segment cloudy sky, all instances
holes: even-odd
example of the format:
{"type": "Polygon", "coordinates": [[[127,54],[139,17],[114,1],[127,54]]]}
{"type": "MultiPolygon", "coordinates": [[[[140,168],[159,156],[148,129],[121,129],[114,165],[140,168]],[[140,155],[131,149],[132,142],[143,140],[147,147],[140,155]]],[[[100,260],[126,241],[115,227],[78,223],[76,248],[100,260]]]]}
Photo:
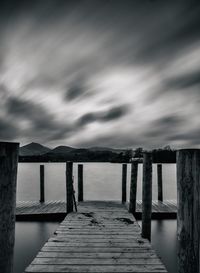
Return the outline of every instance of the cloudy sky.
{"type": "Polygon", "coordinates": [[[168,145],[174,148],[187,147],[200,147],[200,5],[197,1],[103,0],[83,0],[69,1],[65,0],[21,1],[7,1],[1,1],[0,8],[0,139],[5,141],[19,141],[22,145],[33,141],[52,147],[59,145],[68,145],[77,147],[100,146],[123,147],[135,147],[142,146],[148,149],[168,145]]]}

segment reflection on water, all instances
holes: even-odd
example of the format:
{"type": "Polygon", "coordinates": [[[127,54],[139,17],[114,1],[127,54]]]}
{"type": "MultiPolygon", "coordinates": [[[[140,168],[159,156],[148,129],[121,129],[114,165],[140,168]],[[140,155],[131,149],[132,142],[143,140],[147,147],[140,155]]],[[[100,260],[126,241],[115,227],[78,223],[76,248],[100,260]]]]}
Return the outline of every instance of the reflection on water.
{"type": "MultiPolygon", "coordinates": [[[[175,220],[152,220],[152,238],[151,240],[152,246],[156,251],[157,253],[161,258],[167,269],[169,273],[177,273],[177,242],[176,235],[177,221],[175,220]]],[[[141,221],[138,221],[140,225],[141,227],[141,221]]]]}
{"type": "Polygon", "coordinates": [[[14,269],[14,273],[20,273],[24,272],[24,270],[30,263],[44,244],[53,233],[56,229],[59,223],[51,222],[17,222],[16,225],[16,229],[15,248],[14,269]]]}

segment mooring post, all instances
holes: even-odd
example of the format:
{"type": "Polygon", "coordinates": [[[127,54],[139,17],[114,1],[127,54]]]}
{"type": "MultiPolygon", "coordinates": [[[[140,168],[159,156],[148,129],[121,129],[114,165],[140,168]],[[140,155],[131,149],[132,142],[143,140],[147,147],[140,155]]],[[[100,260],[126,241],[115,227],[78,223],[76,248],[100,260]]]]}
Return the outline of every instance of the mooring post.
{"type": "Polygon", "coordinates": [[[122,203],[125,203],[126,201],[126,191],[127,175],[127,164],[122,164],[122,203]]]}
{"type": "Polygon", "coordinates": [[[81,201],[83,201],[83,164],[78,164],[78,199],[79,203],[81,201]]]}
{"type": "Polygon", "coordinates": [[[162,164],[157,164],[157,179],[158,185],[157,183],[158,187],[158,201],[164,202],[163,201],[163,186],[162,171],[162,164]]]}
{"type": "Polygon", "coordinates": [[[0,142],[0,272],[5,273],[12,273],[13,271],[14,244],[15,240],[15,221],[16,199],[16,188],[17,172],[18,158],[19,144],[17,143],[0,142]]]}
{"type": "Polygon", "coordinates": [[[44,165],[40,165],[40,201],[41,203],[45,201],[45,192],[44,177],[44,165]]]}
{"type": "Polygon", "coordinates": [[[151,224],[152,204],[152,153],[150,152],[144,152],[143,157],[143,181],[142,200],[142,237],[147,239],[150,240],[151,240],[151,224]]]}
{"type": "Polygon", "coordinates": [[[71,212],[73,212],[73,162],[67,162],[66,165],[66,193],[67,191],[66,198],[67,196],[66,205],[67,205],[66,210],[67,214],[71,212]]]}
{"type": "Polygon", "coordinates": [[[176,160],[177,164],[177,205],[178,209],[177,216],[177,222],[178,252],[178,273],[187,273],[200,272],[200,205],[200,149],[184,149],[178,151],[176,160]]]}
{"type": "Polygon", "coordinates": [[[130,193],[129,208],[129,212],[131,213],[135,213],[136,209],[137,190],[137,183],[138,167],[138,163],[137,161],[133,161],[131,165],[131,176],[130,189],[130,193]]]}

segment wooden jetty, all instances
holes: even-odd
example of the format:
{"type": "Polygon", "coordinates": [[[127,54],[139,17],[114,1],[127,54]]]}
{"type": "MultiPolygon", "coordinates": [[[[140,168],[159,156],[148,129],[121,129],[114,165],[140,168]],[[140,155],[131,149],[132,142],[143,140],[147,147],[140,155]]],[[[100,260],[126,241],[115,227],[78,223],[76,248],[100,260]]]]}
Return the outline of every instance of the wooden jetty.
{"type": "Polygon", "coordinates": [[[47,215],[57,215],[61,212],[64,219],[61,223],[54,236],[47,242],[25,272],[36,272],[57,273],[61,272],[82,273],[114,273],[121,272],[156,273],[168,272],[150,245],[151,233],[151,220],[154,215],[164,214],[168,215],[177,211],[178,273],[187,273],[200,272],[200,232],[200,178],[200,149],[185,149],[177,151],[177,182],[178,204],[171,201],[163,201],[162,172],[162,166],[158,165],[158,201],[152,201],[152,152],[143,152],[143,181],[142,202],[137,202],[137,174],[138,162],[132,162],[129,205],[126,207],[127,197],[126,190],[127,182],[127,166],[122,164],[122,198],[121,203],[109,202],[79,202],[84,200],[83,177],[83,167],[78,167],[78,212],[73,212],[74,202],[76,207],[73,184],[73,162],[66,162],[66,198],[65,202],[56,201],[52,202],[45,202],[45,194],[44,167],[40,167],[40,202],[25,202],[18,204],[16,211],[16,184],[19,143],[0,142],[0,268],[0,272],[7,273],[13,273],[13,262],[15,230],[15,217],[17,212],[17,217],[39,215],[43,218],[47,215]],[[136,221],[135,216],[142,211],[142,231],[136,221]]]}
{"type": "Polygon", "coordinates": [[[78,206],[78,213],[72,212],[67,215],[56,231],[54,236],[50,238],[40,251],[34,260],[24,272],[52,272],[66,272],[81,273],[88,272],[93,273],[102,272],[148,272],[161,273],[168,272],[160,259],[152,248],[148,240],[141,237],[141,230],[133,215],[129,213],[125,205],[115,202],[92,201],[88,202],[81,202],[78,206]]]}
{"type": "MultiPolygon", "coordinates": [[[[26,220],[62,220],[66,215],[66,201],[56,200],[54,201],[46,201],[43,203],[36,201],[21,201],[17,202],[16,213],[16,219],[25,221],[26,220]]],[[[152,203],[152,219],[175,219],[177,215],[177,204],[176,200],[165,200],[164,202],[153,200],[152,203]]],[[[141,219],[142,215],[142,200],[137,200],[136,207],[136,211],[134,215],[137,219],[141,219]]],[[[127,202],[126,204],[127,208],[129,205],[127,202]]],[[[79,205],[78,211],[80,207],[79,205]]]]}

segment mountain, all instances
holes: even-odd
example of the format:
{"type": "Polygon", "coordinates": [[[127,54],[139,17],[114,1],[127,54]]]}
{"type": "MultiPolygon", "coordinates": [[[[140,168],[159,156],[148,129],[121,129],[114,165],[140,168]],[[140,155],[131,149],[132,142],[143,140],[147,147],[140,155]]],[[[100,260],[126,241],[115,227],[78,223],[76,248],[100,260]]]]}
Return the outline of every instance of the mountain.
{"type": "Polygon", "coordinates": [[[42,155],[49,152],[50,150],[51,152],[51,149],[47,147],[37,143],[31,142],[33,143],[28,144],[24,146],[20,147],[19,152],[20,156],[29,156],[38,155],[42,155]]]}
{"type": "Polygon", "coordinates": [[[124,162],[128,160],[123,152],[122,154],[123,149],[116,149],[100,147],[94,147],[86,149],[84,148],[75,148],[68,146],[59,146],[53,149],[50,149],[44,146],[37,143],[31,143],[20,148],[20,159],[19,157],[20,162],[65,162],[69,161],[80,162],[124,162]]]}
{"type": "Polygon", "coordinates": [[[48,153],[52,154],[65,154],[76,150],[76,148],[74,148],[67,146],[59,146],[53,149],[48,153]]]}

